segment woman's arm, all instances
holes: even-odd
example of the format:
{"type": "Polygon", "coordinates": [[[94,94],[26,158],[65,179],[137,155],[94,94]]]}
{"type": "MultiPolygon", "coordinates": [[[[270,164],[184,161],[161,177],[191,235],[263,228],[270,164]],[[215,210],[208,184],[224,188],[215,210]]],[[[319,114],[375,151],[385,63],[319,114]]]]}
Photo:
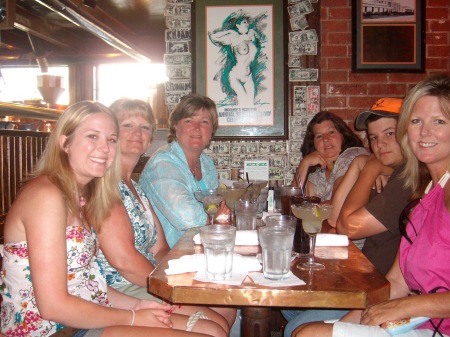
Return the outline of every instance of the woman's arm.
{"type": "Polygon", "coordinates": [[[178,231],[187,229],[193,227],[197,227],[205,225],[208,217],[202,204],[195,199],[193,187],[189,181],[191,176],[189,171],[187,175],[173,159],[167,156],[161,156],[154,160],[151,160],[144,169],[140,179],[139,184],[143,189],[148,197],[151,201],[153,207],[159,211],[178,231]]]}
{"type": "Polygon", "coordinates": [[[210,33],[209,35],[212,42],[216,42],[225,45],[231,45],[232,43],[232,39],[236,37],[236,32],[232,30],[224,30],[226,31],[221,31],[214,33],[210,33]]]}
{"type": "Polygon", "coordinates": [[[20,209],[20,220],[24,225],[29,252],[30,271],[34,293],[39,311],[43,318],[77,328],[95,328],[116,325],[129,325],[131,321],[131,313],[127,311],[114,309],[99,305],[69,294],[67,287],[67,263],[66,240],[66,228],[68,223],[72,225],[80,224],[72,215],[68,214],[64,200],[59,190],[45,178],[37,178],[38,182],[33,182],[31,186],[21,193],[21,197],[17,200],[16,209],[20,209]]]}
{"type": "Polygon", "coordinates": [[[151,205],[150,206],[150,210],[153,216],[154,225],[155,225],[157,233],[157,238],[158,238],[157,242],[154,246],[150,248],[150,252],[152,252],[158,264],[164,256],[169,252],[170,248],[165,237],[165,235],[160,222],[153,209],[151,205]]]}
{"type": "MultiPolygon", "coordinates": [[[[303,158],[299,164],[297,170],[296,176],[294,177],[293,186],[299,187],[300,186],[305,186],[305,184],[310,167],[319,165],[323,168],[327,167],[324,159],[320,155],[316,150],[303,158]]],[[[310,193],[306,195],[311,195],[310,193]]]]}
{"type": "Polygon", "coordinates": [[[124,205],[122,203],[115,205],[108,220],[102,225],[102,229],[98,236],[101,250],[110,264],[125,278],[132,283],[143,287],[147,287],[147,280],[148,276],[154,267],[147,259],[147,258],[138,251],[135,246],[135,240],[134,231],[127,211],[124,205]]]}
{"type": "Polygon", "coordinates": [[[352,162],[347,172],[340,182],[339,186],[334,186],[333,190],[334,190],[331,201],[331,203],[334,207],[333,212],[331,216],[328,220],[331,226],[335,227],[343,204],[346,199],[348,194],[352,188],[358,178],[360,173],[367,161],[368,157],[362,155],[355,158],[352,162]]]}

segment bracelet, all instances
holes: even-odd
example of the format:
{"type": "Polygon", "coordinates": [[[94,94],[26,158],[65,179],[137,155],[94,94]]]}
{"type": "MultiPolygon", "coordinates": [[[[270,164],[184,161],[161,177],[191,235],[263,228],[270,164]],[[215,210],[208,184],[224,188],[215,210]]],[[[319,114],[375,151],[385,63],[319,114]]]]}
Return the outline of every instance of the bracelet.
{"type": "Polygon", "coordinates": [[[135,312],[132,308],[131,310],[132,314],[132,318],[130,326],[134,326],[135,316],[135,312]]]}

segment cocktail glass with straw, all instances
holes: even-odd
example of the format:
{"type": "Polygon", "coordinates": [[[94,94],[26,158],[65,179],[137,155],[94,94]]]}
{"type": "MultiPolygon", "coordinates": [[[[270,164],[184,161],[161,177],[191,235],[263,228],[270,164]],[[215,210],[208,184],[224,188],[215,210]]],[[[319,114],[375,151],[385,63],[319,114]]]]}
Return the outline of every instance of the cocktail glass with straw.
{"type": "Polygon", "coordinates": [[[243,196],[246,191],[246,188],[240,187],[228,187],[224,188],[219,188],[219,191],[221,195],[225,198],[225,201],[227,206],[230,210],[231,214],[231,222],[234,226],[235,224],[235,202],[243,196]]]}
{"type": "Polygon", "coordinates": [[[323,220],[327,219],[331,214],[333,210],[334,206],[330,205],[312,204],[304,204],[300,205],[291,205],[292,211],[294,215],[302,220],[302,224],[304,231],[308,234],[310,241],[310,251],[308,257],[308,261],[298,266],[298,268],[303,269],[323,269],[324,265],[314,261],[314,254],[316,238],[317,233],[321,232],[322,224],[323,220]]]}
{"type": "Polygon", "coordinates": [[[224,201],[224,196],[220,193],[219,189],[208,189],[204,190],[200,190],[193,192],[197,200],[203,203],[205,211],[208,215],[210,219],[210,225],[214,224],[214,216],[217,212],[219,207],[220,202],[224,201]]]}

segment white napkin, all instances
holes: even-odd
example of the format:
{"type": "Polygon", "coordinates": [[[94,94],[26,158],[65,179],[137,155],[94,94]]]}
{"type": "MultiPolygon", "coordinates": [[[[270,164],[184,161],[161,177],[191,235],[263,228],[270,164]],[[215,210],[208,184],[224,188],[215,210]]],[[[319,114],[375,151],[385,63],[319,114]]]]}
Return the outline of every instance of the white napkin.
{"type": "Polygon", "coordinates": [[[191,255],[185,255],[178,259],[169,260],[168,262],[169,268],[164,271],[168,275],[179,274],[189,272],[195,272],[199,270],[199,268],[203,268],[204,264],[204,254],[195,254],[191,255]]]}
{"type": "MultiPolygon", "coordinates": [[[[258,234],[256,230],[239,230],[237,231],[236,232],[236,236],[235,245],[238,246],[255,245],[259,245],[258,234]]],[[[195,244],[201,244],[200,234],[196,234],[193,239],[195,244]]]]}
{"type": "Polygon", "coordinates": [[[316,237],[316,245],[317,247],[326,246],[348,246],[349,244],[348,237],[347,235],[337,234],[330,234],[319,233],[316,237]]]}
{"type": "Polygon", "coordinates": [[[314,256],[318,258],[325,259],[347,259],[348,257],[348,247],[342,246],[338,246],[334,247],[330,246],[324,246],[322,247],[316,247],[314,252],[314,256]]]}
{"type": "Polygon", "coordinates": [[[265,278],[262,272],[253,272],[248,274],[248,276],[252,279],[254,283],[262,285],[271,287],[288,286],[305,285],[306,283],[302,280],[300,279],[290,272],[288,277],[284,279],[280,280],[272,280],[265,278]]]}
{"type": "Polygon", "coordinates": [[[168,261],[169,268],[164,271],[168,275],[190,272],[197,272],[193,279],[205,282],[211,282],[225,284],[232,284],[237,285],[241,284],[246,277],[248,272],[261,270],[261,265],[257,258],[253,256],[243,256],[238,254],[234,254],[233,257],[232,277],[228,280],[220,281],[211,280],[206,278],[204,263],[205,263],[204,254],[196,254],[192,255],[187,255],[180,258],[168,261]]]}
{"type": "Polygon", "coordinates": [[[263,212],[262,217],[262,219],[264,222],[267,216],[277,215],[281,215],[281,213],[279,212],[263,212]]]}

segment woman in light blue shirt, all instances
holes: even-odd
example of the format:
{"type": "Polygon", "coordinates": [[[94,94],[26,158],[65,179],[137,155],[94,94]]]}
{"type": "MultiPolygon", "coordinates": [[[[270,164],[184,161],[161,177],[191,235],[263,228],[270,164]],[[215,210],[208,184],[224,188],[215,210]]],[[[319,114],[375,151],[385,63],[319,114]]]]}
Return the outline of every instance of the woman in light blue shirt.
{"type": "MultiPolygon", "coordinates": [[[[208,223],[208,217],[201,203],[196,200],[194,192],[201,189],[212,189],[218,187],[218,175],[212,159],[201,152],[210,144],[212,137],[218,126],[218,116],[215,104],[210,98],[194,94],[191,94],[183,98],[170,115],[168,140],[169,144],[162,147],[154,154],[147,164],[142,173],[139,183],[147,194],[163,227],[167,242],[171,248],[182,236],[187,228],[203,226],[208,223]]],[[[216,215],[223,214],[228,210],[222,205],[216,215]]]]}

